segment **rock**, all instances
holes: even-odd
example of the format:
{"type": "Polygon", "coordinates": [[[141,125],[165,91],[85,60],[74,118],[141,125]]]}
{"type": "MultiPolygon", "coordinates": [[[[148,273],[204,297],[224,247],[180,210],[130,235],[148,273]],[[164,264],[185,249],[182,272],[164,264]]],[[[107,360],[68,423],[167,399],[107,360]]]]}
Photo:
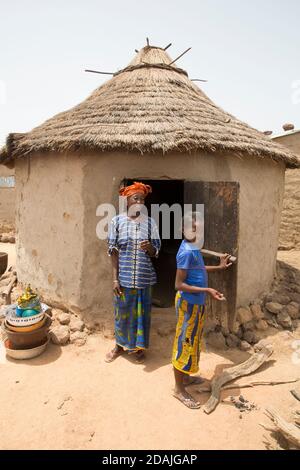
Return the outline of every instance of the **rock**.
{"type": "Polygon", "coordinates": [[[205,319],[204,325],[204,329],[206,334],[212,331],[214,331],[217,325],[215,321],[209,317],[205,319]]]}
{"type": "Polygon", "coordinates": [[[3,243],[8,243],[9,241],[9,237],[6,235],[2,234],[1,241],[3,243]]]}
{"type": "Polygon", "coordinates": [[[256,329],[262,331],[263,331],[267,330],[269,326],[268,327],[268,323],[265,320],[261,319],[257,322],[256,327],[256,329]]]}
{"type": "Polygon", "coordinates": [[[54,326],[54,327],[50,329],[50,337],[53,343],[59,345],[64,345],[69,341],[70,335],[69,329],[68,326],[62,325],[58,325],[60,326],[54,326]]]}
{"type": "Polygon", "coordinates": [[[83,332],[79,331],[76,331],[70,334],[70,343],[74,344],[78,346],[82,346],[86,343],[87,339],[87,334],[83,332]]]}
{"type": "Polygon", "coordinates": [[[291,318],[293,320],[300,318],[300,308],[299,304],[295,302],[292,302],[286,306],[284,310],[291,318]]]}
{"type": "Polygon", "coordinates": [[[227,337],[230,333],[229,329],[225,327],[221,327],[221,332],[223,335],[223,336],[227,337]]]}
{"type": "Polygon", "coordinates": [[[252,350],[252,349],[251,345],[247,342],[245,341],[241,341],[240,345],[240,349],[243,351],[248,351],[252,350]]]}
{"type": "Polygon", "coordinates": [[[252,320],[252,313],[250,309],[251,308],[246,308],[242,307],[238,309],[237,316],[237,321],[242,325],[252,320]]]}
{"type": "Polygon", "coordinates": [[[241,325],[236,333],[236,336],[240,339],[242,339],[243,335],[243,333],[244,333],[242,328],[241,325]]]}
{"type": "Polygon", "coordinates": [[[243,331],[253,330],[255,328],[255,324],[254,321],[250,321],[242,325],[243,331]]]}
{"type": "Polygon", "coordinates": [[[215,332],[210,332],[207,336],[207,343],[211,346],[217,349],[226,349],[226,342],[224,337],[220,330],[219,332],[213,331],[215,332]]]}
{"type": "Polygon", "coordinates": [[[244,333],[243,338],[245,341],[251,344],[254,344],[258,342],[259,340],[258,336],[252,331],[249,330],[244,333]]]}
{"type": "Polygon", "coordinates": [[[251,311],[254,318],[254,319],[258,320],[263,318],[264,316],[264,314],[261,308],[260,304],[254,304],[250,306],[251,311]]]}
{"type": "Polygon", "coordinates": [[[233,334],[229,334],[226,338],[226,343],[229,348],[235,348],[239,346],[240,342],[239,338],[233,334]]]}
{"type": "Polygon", "coordinates": [[[10,244],[11,243],[15,243],[15,237],[14,236],[10,236],[8,240],[10,244]]]}
{"type": "Polygon", "coordinates": [[[292,329],[294,330],[298,329],[300,322],[298,319],[296,320],[292,320],[292,329]]]}
{"type": "Polygon", "coordinates": [[[70,323],[70,331],[73,332],[82,332],[85,326],[83,321],[77,318],[72,318],[72,319],[70,323]]]}
{"type": "Polygon", "coordinates": [[[284,328],[292,328],[292,322],[290,317],[287,313],[283,311],[277,316],[277,320],[278,324],[282,326],[284,328]]]}
{"type": "Polygon", "coordinates": [[[239,331],[240,325],[237,321],[235,321],[232,327],[231,331],[234,335],[235,334],[239,331]]]}
{"type": "Polygon", "coordinates": [[[271,302],[280,304],[285,305],[289,303],[290,301],[290,297],[287,295],[282,293],[276,292],[273,296],[271,302]]]}
{"type": "Polygon", "coordinates": [[[290,288],[292,292],[296,292],[296,293],[300,294],[300,285],[295,284],[291,284],[290,287],[290,288]]]}
{"type": "Polygon", "coordinates": [[[300,294],[296,293],[290,293],[290,296],[289,296],[291,300],[292,301],[297,303],[300,304],[300,294]]]}
{"type": "Polygon", "coordinates": [[[63,325],[68,325],[70,323],[71,315],[63,312],[57,315],[56,318],[62,326],[63,325]]]}
{"type": "Polygon", "coordinates": [[[268,302],[265,306],[268,311],[276,315],[278,315],[282,310],[283,309],[283,305],[280,304],[275,302],[268,302]]]}

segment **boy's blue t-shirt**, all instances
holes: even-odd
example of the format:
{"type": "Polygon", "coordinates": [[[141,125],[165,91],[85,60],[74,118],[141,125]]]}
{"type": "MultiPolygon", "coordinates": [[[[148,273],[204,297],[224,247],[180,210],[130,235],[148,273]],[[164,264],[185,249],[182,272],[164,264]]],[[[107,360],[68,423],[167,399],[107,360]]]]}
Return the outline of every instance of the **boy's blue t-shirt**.
{"type": "MultiPolygon", "coordinates": [[[[185,282],[187,284],[193,286],[205,288],[208,287],[208,282],[207,273],[204,262],[203,257],[199,248],[198,248],[192,243],[183,240],[181,244],[176,257],[177,265],[177,269],[183,269],[187,270],[187,276],[185,282]]],[[[194,294],[180,291],[181,293],[181,298],[193,304],[204,305],[206,297],[206,293],[200,293],[194,294]]]]}

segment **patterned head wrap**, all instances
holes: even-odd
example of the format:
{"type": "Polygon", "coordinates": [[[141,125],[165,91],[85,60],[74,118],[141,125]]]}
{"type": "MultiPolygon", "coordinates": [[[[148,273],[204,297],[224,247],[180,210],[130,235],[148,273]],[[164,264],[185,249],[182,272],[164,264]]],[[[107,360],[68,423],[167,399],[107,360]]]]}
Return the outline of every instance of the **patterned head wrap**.
{"type": "Polygon", "coordinates": [[[140,182],[135,182],[131,185],[126,187],[124,187],[119,190],[119,194],[126,197],[131,196],[136,193],[139,192],[143,193],[146,196],[153,191],[150,185],[147,185],[140,182]]]}

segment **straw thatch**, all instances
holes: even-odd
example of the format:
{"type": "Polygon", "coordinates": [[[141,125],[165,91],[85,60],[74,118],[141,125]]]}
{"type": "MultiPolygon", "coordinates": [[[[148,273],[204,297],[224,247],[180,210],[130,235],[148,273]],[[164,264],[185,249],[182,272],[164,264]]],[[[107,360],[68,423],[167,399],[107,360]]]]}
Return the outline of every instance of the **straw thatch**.
{"type": "Polygon", "coordinates": [[[264,135],[216,106],[188,77],[185,71],[170,64],[171,59],[163,49],[146,46],[138,53],[128,67],[114,74],[113,78],[97,89],[84,102],[65,112],[60,113],[26,134],[10,134],[4,151],[0,156],[0,161],[4,162],[34,152],[52,151],[57,152],[73,151],[79,149],[90,149],[104,151],[112,151],[116,150],[145,152],[168,152],[172,151],[189,152],[200,150],[208,152],[226,152],[263,157],[284,161],[288,167],[300,166],[300,159],[264,135]]]}

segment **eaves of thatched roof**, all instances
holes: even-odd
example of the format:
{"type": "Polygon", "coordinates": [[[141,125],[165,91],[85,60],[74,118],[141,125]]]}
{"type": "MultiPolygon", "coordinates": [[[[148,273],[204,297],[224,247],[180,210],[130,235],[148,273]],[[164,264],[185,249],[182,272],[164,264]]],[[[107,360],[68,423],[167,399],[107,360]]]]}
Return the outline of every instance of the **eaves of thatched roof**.
{"type": "Polygon", "coordinates": [[[83,102],[69,110],[57,115],[25,134],[9,134],[4,152],[0,152],[0,162],[6,163],[13,159],[37,152],[64,152],[85,149],[100,151],[131,151],[143,153],[159,152],[164,153],[175,151],[184,153],[199,151],[237,154],[267,158],[277,161],[283,161],[289,168],[300,167],[300,159],[288,150],[260,132],[243,123],[214,104],[196,84],[189,79],[186,72],[172,64],[172,60],[162,48],[147,46],[140,51],[129,65],[115,74],[112,78],[97,89],[83,102]]]}

